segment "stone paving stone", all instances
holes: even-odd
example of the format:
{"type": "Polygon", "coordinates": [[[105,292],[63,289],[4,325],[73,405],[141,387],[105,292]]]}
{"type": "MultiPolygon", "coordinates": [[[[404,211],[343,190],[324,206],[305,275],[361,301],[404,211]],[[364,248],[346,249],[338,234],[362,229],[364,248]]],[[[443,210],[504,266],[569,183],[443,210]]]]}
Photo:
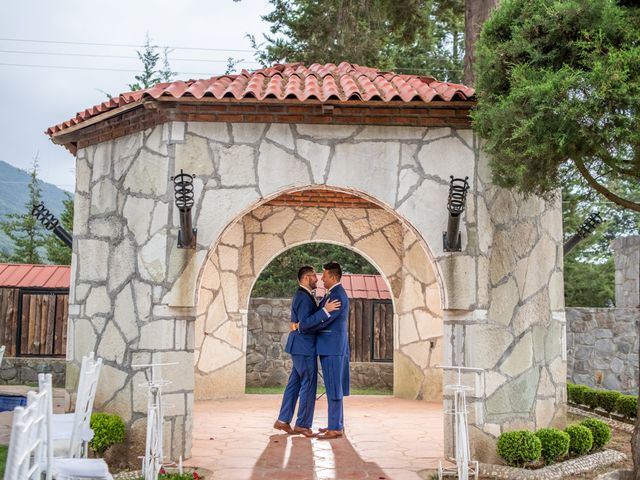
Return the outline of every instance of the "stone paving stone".
{"type": "MultiPolygon", "coordinates": [[[[340,480],[361,479],[384,480],[420,480],[418,472],[428,468],[435,469],[444,454],[442,405],[438,404],[394,398],[390,396],[353,396],[345,399],[345,437],[329,441],[284,434],[272,429],[281,401],[281,395],[246,395],[242,398],[196,402],[194,409],[194,431],[192,458],[186,463],[213,471],[214,478],[229,480],[287,479],[340,480]]],[[[326,425],[327,400],[323,397],[316,404],[314,430],[326,425]]]]}

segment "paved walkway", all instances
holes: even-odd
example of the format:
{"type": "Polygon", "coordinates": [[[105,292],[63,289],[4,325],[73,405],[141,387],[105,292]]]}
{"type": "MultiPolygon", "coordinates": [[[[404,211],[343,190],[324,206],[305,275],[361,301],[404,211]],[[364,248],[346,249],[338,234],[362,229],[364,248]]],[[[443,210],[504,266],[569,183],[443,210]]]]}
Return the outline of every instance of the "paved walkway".
{"type": "MultiPolygon", "coordinates": [[[[278,412],[281,395],[247,395],[238,399],[195,402],[193,457],[187,463],[214,471],[214,478],[226,480],[290,479],[329,480],[371,479],[378,480],[420,480],[417,472],[429,468],[437,468],[438,460],[443,457],[443,422],[441,404],[399,399],[388,396],[353,396],[345,399],[345,416],[346,438],[327,441],[283,434],[271,428],[278,412]]],[[[314,430],[327,424],[327,407],[324,397],[317,402],[314,430]]]]}

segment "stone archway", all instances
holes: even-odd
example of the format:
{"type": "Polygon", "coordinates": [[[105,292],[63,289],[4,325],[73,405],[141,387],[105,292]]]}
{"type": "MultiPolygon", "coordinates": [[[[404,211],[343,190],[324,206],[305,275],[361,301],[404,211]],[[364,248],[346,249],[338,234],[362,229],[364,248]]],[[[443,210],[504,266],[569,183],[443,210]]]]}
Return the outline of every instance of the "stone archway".
{"type": "MultiPolygon", "coordinates": [[[[394,394],[399,397],[437,401],[442,400],[442,373],[433,367],[442,361],[443,347],[443,332],[440,287],[427,253],[413,231],[394,214],[366,201],[346,208],[328,208],[313,199],[297,206],[290,206],[276,199],[250,211],[225,230],[219,241],[209,254],[201,273],[195,331],[195,399],[207,399],[241,395],[245,389],[247,318],[249,298],[255,280],[275,256],[292,247],[306,242],[326,242],[338,244],[354,250],[372,263],[387,280],[395,308],[394,323],[394,394]]],[[[319,194],[331,194],[329,190],[312,190],[306,193],[310,199],[319,194]]],[[[362,200],[355,196],[340,194],[341,198],[362,200]]]]}

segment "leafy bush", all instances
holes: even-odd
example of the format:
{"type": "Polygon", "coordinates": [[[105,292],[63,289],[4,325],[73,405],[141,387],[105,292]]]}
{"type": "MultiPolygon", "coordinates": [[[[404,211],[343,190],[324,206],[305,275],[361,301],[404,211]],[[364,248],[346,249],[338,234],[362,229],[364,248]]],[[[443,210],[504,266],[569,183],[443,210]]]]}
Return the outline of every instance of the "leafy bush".
{"type": "Polygon", "coordinates": [[[621,395],[618,399],[616,403],[615,411],[616,411],[627,418],[635,418],[637,414],[637,397],[632,395],[621,395]]]}
{"type": "Polygon", "coordinates": [[[125,437],[125,424],[119,415],[103,413],[93,413],[90,422],[90,427],[94,432],[94,436],[89,445],[92,450],[99,456],[102,457],[107,449],[113,445],[124,441],[125,437]]]}
{"type": "Polygon", "coordinates": [[[593,409],[599,406],[599,395],[600,391],[595,389],[587,388],[582,394],[583,403],[593,409]]]}
{"type": "Polygon", "coordinates": [[[583,385],[571,384],[567,384],[568,392],[568,400],[576,404],[584,404],[584,394],[590,387],[583,385]]]}
{"type": "Polygon", "coordinates": [[[541,454],[546,464],[552,464],[566,456],[569,450],[570,441],[570,437],[567,433],[555,428],[545,428],[538,430],[534,435],[541,440],[541,454]]]}
{"type": "Polygon", "coordinates": [[[591,431],[593,439],[593,443],[592,450],[598,449],[603,447],[610,441],[611,437],[611,430],[610,426],[606,423],[600,420],[596,419],[586,419],[579,424],[586,427],[591,431]]]}
{"type": "Polygon", "coordinates": [[[621,393],[614,391],[606,390],[602,390],[597,392],[598,405],[606,411],[610,413],[615,411],[617,400],[621,397],[621,393]]]}
{"type": "Polygon", "coordinates": [[[570,444],[569,449],[570,453],[578,455],[583,455],[590,451],[593,445],[593,436],[590,429],[581,425],[571,425],[564,430],[570,437],[570,444]]]}
{"type": "Polygon", "coordinates": [[[497,443],[497,453],[509,466],[522,467],[525,463],[538,460],[541,455],[542,446],[539,438],[529,431],[514,431],[501,434],[497,443]]]}

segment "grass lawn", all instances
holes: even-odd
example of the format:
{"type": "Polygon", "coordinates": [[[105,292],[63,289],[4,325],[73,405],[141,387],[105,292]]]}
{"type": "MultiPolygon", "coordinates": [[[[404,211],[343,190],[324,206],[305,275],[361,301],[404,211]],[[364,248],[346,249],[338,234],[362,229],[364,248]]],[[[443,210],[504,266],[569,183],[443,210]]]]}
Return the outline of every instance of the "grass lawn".
{"type": "MultiPolygon", "coordinates": [[[[283,386],[281,387],[246,387],[245,393],[250,394],[281,394],[285,391],[283,386]]],[[[390,390],[372,389],[354,389],[352,388],[350,393],[353,395],[392,395],[393,392],[390,390]]],[[[324,387],[319,387],[317,393],[319,395],[326,392],[324,387]]]]}
{"type": "Polygon", "coordinates": [[[8,450],[8,446],[2,445],[0,445],[0,478],[2,478],[3,477],[6,463],[8,450]]]}

